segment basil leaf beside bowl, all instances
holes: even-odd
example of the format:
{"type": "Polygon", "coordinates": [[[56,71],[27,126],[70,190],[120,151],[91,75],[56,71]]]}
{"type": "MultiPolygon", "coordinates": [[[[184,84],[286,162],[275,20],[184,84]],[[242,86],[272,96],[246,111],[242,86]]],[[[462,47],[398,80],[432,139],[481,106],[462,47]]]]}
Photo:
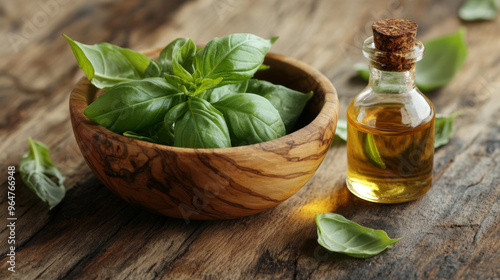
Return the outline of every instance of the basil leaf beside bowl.
{"type": "Polygon", "coordinates": [[[354,222],[349,220],[338,214],[332,213],[325,213],[321,214],[316,214],[315,219],[317,225],[318,243],[326,249],[330,251],[341,253],[357,258],[368,258],[378,254],[388,248],[391,248],[393,244],[402,239],[401,238],[391,239],[387,236],[387,233],[381,230],[376,230],[362,226],[354,222]]]}
{"type": "Polygon", "coordinates": [[[162,121],[169,109],[185,100],[185,95],[169,84],[162,78],[148,78],[138,81],[134,81],[120,84],[112,88],[101,95],[84,110],[84,114],[92,120],[101,125],[116,133],[122,133],[126,131],[136,131],[162,121]]]}
{"type": "Polygon", "coordinates": [[[495,19],[497,15],[500,8],[500,0],[466,0],[460,8],[459,11],[459,17],[463,20],[467,21],[484,20],[491,20],[495,19]]]}
{"type": "Polygon", "coordinates": [[[152,61],[144,55],[133,51],[129,49],[123,48],[107,43],[101,43],[93,45],[87,45],[74,41],[64,34],[63,36],[67,39],[80,67],[85,73],[92,84],[101,89],[107,89],[119,83],[135,80],[139,80],[143,78],[147,68],[149,67],[152,61]]]}
{"type": "Polygon", "coordinates": [[[264,60],[265,56],[277,38],[265,39],[252,34],[243,34],[239,33],[220,38],[216,38],[212,40],[199,52],[195,55],[195,67],[200,73],[202,78],[214,79],[222,78],[221,86],[227,84],[238,83],[251,78],[260,67],[264,60]]]}
{"type": "Polygon", "coordinates": [[[43,201],[47,203],[50,209],[51,209],[61,202],[65,195],[65,189],[64,185],[65,177],[54,164],[51,160],[49,149],[42,143],[29,138],[29,152],[22,157],[19,167],[22,180],[27,187],[32,191],[43,201]]]}
{"type": "Polygon", "coordinates": [[[259,143],[275,139],[285,135],[285,127],[278,112],[266,98],[253,94],[231,93],[226,95],[212,105],[223,114],[229,129],[232,146],[238,146],[259,143]]]}

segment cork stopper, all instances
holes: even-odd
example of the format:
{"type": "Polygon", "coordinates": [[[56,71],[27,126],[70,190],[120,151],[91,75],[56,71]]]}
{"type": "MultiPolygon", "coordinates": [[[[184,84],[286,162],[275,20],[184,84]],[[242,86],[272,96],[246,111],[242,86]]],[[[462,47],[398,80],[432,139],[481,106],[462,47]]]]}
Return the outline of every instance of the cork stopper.
{"type": "Polygon", "coordinates": [[[402,19],[385,19],[375,22],[372,26],[375,46],[378,50],[392,52],[402,52],[410,50],[414,47],[418,25],[414,22],[402,19]]]}

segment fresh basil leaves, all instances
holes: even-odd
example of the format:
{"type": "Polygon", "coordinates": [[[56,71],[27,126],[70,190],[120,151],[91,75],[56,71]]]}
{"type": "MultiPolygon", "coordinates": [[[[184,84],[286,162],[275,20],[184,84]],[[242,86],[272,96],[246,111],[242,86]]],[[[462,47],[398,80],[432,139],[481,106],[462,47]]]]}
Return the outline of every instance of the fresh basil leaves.
{"type": "MultiPolygon", "coordinates": [[[[467,45],[465,39],[465,28],[461,28],[457,32],[424,42],[425,50],[425,56],[421,61],[417,62],[415,83],[421,91],[426,92],[440,88],[450,82],[462,67],[467,56],[467,45]]],[[[368,81],[369,77],[369,69],[367,64],[358,63],[353,67],[364,80],[368,81]]]]}
{"type": "Polygon", "coordinates": [[[313,93],[311,92],[306,94],[295,91],[280,85],[275,85],[269,82],[255,79],[250,79],[248,82],[247,92],[259,95],[269,100],[274,107],[278,110],[286,128],[287,133],[291,132],[299,116],[296,112],[302,112],[308,100],[312,97],[313,93]]]}
{"type": "Polygon", "coordinates": [[[236,83],[242,82],[251,78],[263,63],[266,53],[270,50],[271,46],[278,38],[274,37],[269,40],[261,38],[252,34],[233,34],[222,38],[216,38],[212,40],[200,51],[196,54],[195,61],[195,66],[198,71],[200,76],[204,79],[217,79],[222,78],[221,85],[236,83]]]}
{"type": "Polygon", "coordinates": [[[190,148],[224,148],[232,146],[227,125],[221,112],[220,112],[211,104],[205,100],[196,97],[192,97],[186,102],[185,111],[181,118],[175,121],[174,132],[174,145],[190,148]]]}
{"type": "Polygon", "coordinates": [[[462,5],[459,10],[459,17],[463,20],[467,21],[484,20],[491,20],[495,19],[500,8],[500,0],[467,0],[462,5]]]}
{"type": "Polygon", "coordinates": [[[96,87],[108,89],[83,111],[87,117],[112,131],[138,140],[190,148],[221,148],[258,143],[275,139],[293,131],[295,123],[313,93],[304,94],[266,81],[251,79],[256,71],[268,69],[263,63],[265,56],[277,37],[267,40],[251,34],[233,34],[225,37],[212,39],[204,48],[198,48],[190,38],[178,38],[166,46],[160,53],[158,62],[138,53],[105,43],[90,46],[73,41],[66,36],[81,68],[96,87]]]}
{"type": "MultiPolygon", "coordinates": [[[[142,79],[150,64],[155,63],[144,55],[125,48],[121,48],[117,46],[107,43],[101,43],[93,45],[87,45],[74,41],[67,36],[63,35],[68,41],[81,69],[84,71],[88,78],[96,87],[108,89],[117,84],[123,82],[142,79]]],[[[150,67],[154,68],[154,65],[150,67]]]]}
{"type": "Polygon", "coordinates": [[[232,146],[238,146],[258,143],[267,141],[278,138],[285,135],[285,126],[281,118],[279,113],[267,99],[258,95],[250,94],[232,93],[226,95],[212,105],[222,113],[230,130],[232,146]]]}
{"type": "Polygon", "coordinates": [[[316,214],[315,219],[317,225],[318,243],[329,251],[343,253],[356,258],[368,258],[378,254],[388,248],[391,248],[393,244],[402,239],[390,239],[385,231],[379,230],[374,230],[360,225],[347,219],[339,214],[331,213],[324,213],[322,214],[316,214]]]}
{"type": "Polygon", "coordinates": [[[21,177],[25,185],[39,197],[43,201],[47,203],[50,209],[56,206],[65,196],[65,189],[64,185],[65,177],[53,163],[50,158],[50,153],[47,147],[42,143],[29,138],[29,152],[22,157],[19,168],[21,177]]]}
{"type": "Polygon", "coordinates": [[[163,119],[168,110],[186,99],[185,95],[176,88],[167,83],[166,79],[158,78],[148,78],[146,79],[122,83],[115,86],[100,96],[84,110],[84,114],[92,120],[98,123],[116,133],[122,133],[126,131],[136,131],[159,122],[163,119]]]}

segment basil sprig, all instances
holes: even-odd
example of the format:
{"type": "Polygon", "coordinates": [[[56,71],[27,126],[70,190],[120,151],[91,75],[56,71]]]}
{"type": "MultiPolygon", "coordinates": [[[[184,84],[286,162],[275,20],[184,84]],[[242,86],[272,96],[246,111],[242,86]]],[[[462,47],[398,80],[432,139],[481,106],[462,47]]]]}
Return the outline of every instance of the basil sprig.
{"type": "Polygon", "coordinates": [[[365,227],[347,219],[339,214],[331,213],[325,213],[321,214],[316,214],[315,219],[317,226],[318,243],[329,251],[343,253],[356,258],[368,258],[378,254],[388,248],[391,248],[393,244],[402,239],[401,238],[393,239],[389,238],[386,232],[365,227]]]}
{"type": "Polygon", "coordinates": [[[65,35],[80,65],[89,79],[96,87],[108,89],[84,110],[85,115],[97,123],[113,131],[138,140],[190,148],[219,148],[258,143],[275,139],[291,132],[307,101],[312,97],[312,93],[305,94],[261,80],[251,79],[256,71],[269,68],[262,64],[267,53],[277,38],[265,39],[252,34],[233,34],[228,36],[211,40],[204,48],[198,48],[190,38],[178,38],[165,47],[160,53],[158,61],[149,59],[142,54],[105,43],[96,44],[91,46],[76,42],[65,35]]]}
{"type": "Polygon", "coordinates": [[[32,191],[43,201],[47,203],[50,209],[56,206],[65,196],[65,189],[64,185],[65,177],[54,164],[51,160],[49,149],[42,143],[29,138],[29,148],[28,153],[23,156],[20,162],[19,168],[22,181],[32,191]]]}

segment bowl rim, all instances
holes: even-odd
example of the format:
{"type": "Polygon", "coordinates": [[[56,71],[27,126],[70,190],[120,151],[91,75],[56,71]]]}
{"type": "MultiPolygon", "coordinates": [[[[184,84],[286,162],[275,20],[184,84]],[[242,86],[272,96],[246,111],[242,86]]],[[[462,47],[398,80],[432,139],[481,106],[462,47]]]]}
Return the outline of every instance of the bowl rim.
{"type": "MultiPolygon", "coordinates": [[[[319,129],[325,129],[330,125],[335,132],[339,110],[339,106],[338,95],[334,86],[323,74],[311,66],[297,59],[283,55],[270,52],[266,55],[266,59],[278,60],[297,68],[311,76],[325,90],[324,95],[324,104],[319,112],[311,122],[299,129],[283,136],[269,141],[254,144],[223,148],[188,148],[171,146],[133,139],[111,131],[89,119],[83,112],[88,105],[87,100],[88,96],[83,96],[83,93],[76,88],[86,88],[85,93],[88,93],[89,88],[93,87],[95,91],[99,90],[88,80],[86,76],[81,77],[71,90],[69,106],[73,129],[76,133],[76,128],[81,125],[87,126],[90,129],[105,135],[110,134],[114,136],[113,140],[129,145],[137,145],[158,150],[180,154],[201,154],[205,153],[216,154],[227,154],[238,153],[245,154],[250,151],[282,149],[290,147],[290,143],[294,143],[296,139],[307,139],[315,131],[319,129]]],[[[149,57],[159,53],[162,48],[158,48],[140,52],[149,57]]]]}

